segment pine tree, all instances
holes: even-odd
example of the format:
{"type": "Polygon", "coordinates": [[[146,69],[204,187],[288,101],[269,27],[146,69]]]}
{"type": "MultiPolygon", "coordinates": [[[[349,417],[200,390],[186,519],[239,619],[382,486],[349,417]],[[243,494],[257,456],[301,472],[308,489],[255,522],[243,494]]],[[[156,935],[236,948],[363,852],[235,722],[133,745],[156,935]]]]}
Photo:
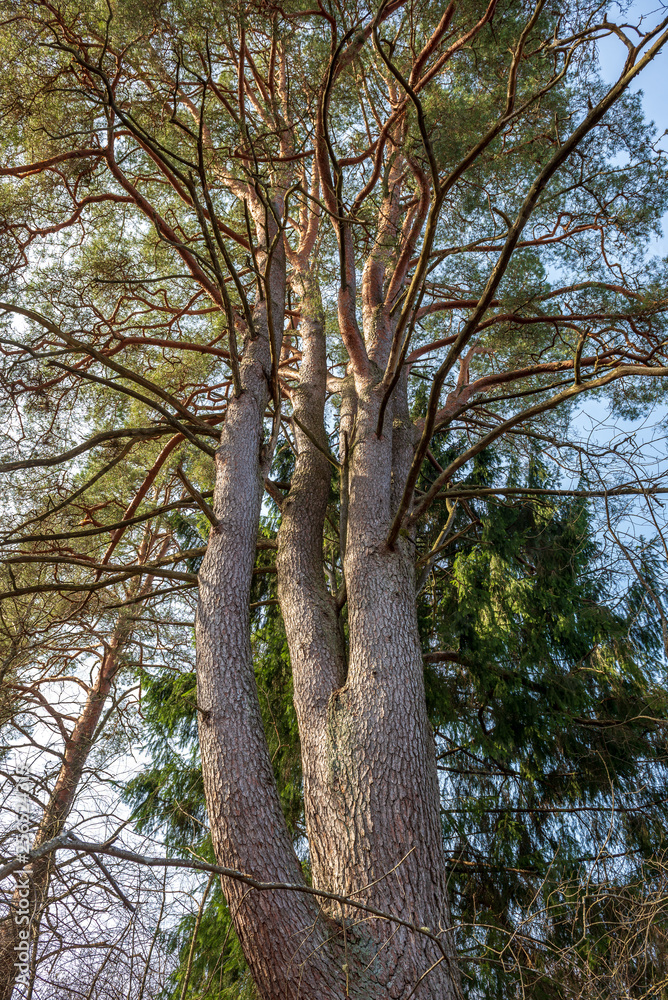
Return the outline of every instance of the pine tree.
{"type": "MultiPolygon", "coordinates": [[[[638,624],[585,578],[595,564],[582,500],[626,494],[652,499],[661,482],[648,473],[618,476],[619,452],[580,443],[573,408],[595,397],[638,417],[662,402],[666,375],[665,282],[645,251],[666,206],[665,163],[630,85],[668,40],[666,20],[630,39],[591,3],[563,11],[537,6],[384,0],[379,6],[274,4],[55,3],[23,0],[3,6],[2,310],[17,321],[2,342],[7,408],[17,425],[32,410],[40,432],[28,443],[17,431],[3,470],[50,469],[31,503],[51,519],[45,531],[8,516],[9,599],[47,592],[83,598],[149,575],[160,581],[150,600],[172,600],[197,585],[195,713],[212,854],[228,872],[221,885],[251,978],[261,998],[455,998],[467,976],[466,928],[456,932],[450,912],[478,912],[478,896],[456,875],[479,849],[523,873],[545,864],[552,830],[517,810],[573,801],[605,806],[603,781],[628,797],[640,753],[660,793],[657,741],[663,705],[642,662],[638,624]],[[501,818],[475,834],[440,816],[448,740],[472,739],[477,763],[449,780],[449,794],[465,801],[474,787],[501,818]],[[300,787],[275,771],[289,761],[269,750],[288,723],[287,706],[273,736],[254,660],[265,658],[279,706],[291,690],[301,769],[300,787]],[[526,457],[535,441],[544,444],[551,475],[562,451],[588,457],[571,508],[554,507],[563,483],[534,488],[526,457]],[[163,528],[174,511],[199,511],[205,522],[171,527],[169,550],[137,560],[142,519],[163,528]],[[608,87],[596,75],[596,41],[619,34],[629,42],[618,78],[608,87]],[[97,456],[114,441],[121,450],[76,491],[71,470],[87,451],[97,456]],[[492,471],[492,448],[515,486],[467,484],[472,469],[492,471]],[[291,683],[271,652],[283,628],[289,652],[291,683]],[[97,534],[80,536],[75,520],[84,502],[97,534]],[[270,539],[262,529],[267,495],[278,509],[270,539]],[[53,567],[54,583],[33,582],[34,565],[53,567]],[[240,875],[284,888],[249,890],[240,875]],[[489,497],[527,497],[508,509],[489,497]],[[463,712],[474,711],[474,730],[463,734],[463,712]],[[90,502],[100,488],[109,492],[101,508],[90,502]],[[530,783],[519,795],[514,770],[530,783]]],[[[530,917],[532,873],[523,890],[484,900],[502,935],[530,917]]],[[[576,978],[593,964],[577,959],[577,920],[564,962],[576,978]]],[[[648,597],[648,572],[638,564],[631,605],[648,597]]],[[[496,939],[491,930],[483,942],[482,978],[496,939]]],[[[565,935],[572,890],[556,888],[563,898],[565,935]]],[[[544,978],[561,974],[546,956],[544,978]]],[[[568,833],[571,861],[581,834],[568,833]]],[[[513,979],[498,953],[499,978],[513,979]]]]}

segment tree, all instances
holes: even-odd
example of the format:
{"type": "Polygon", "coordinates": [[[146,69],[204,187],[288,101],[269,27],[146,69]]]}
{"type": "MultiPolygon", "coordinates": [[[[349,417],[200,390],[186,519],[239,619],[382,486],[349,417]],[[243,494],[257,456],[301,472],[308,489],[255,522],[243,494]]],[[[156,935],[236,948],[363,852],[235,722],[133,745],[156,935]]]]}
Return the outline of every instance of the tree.
{"type": "MultiPolygon", "coordinates": [[[[128,589],[134,614],[125,606],[111,616],[104,605],[88,609],[89,614],[75,614],[70,601],[45,602],[35,595],[17,601],[19,622],[8,639],[12,655],[6,659],[11,672],[2,677],[4,701],[10,703],[9,719],[3,720],[8,747],[25,737],[57,760],[57,766],[27,780],[27,793],[40,812],[30,849],[40,855],[29,865],[27,886],[18,885],[9,901],[8,913],[0,923],[0,997],[12,998],[19,969],[17,958],[22,903],[30,912],[32,933],[35,941],[48,909],[55,858],[52,852],[40,853],[40,849],[63,833],[86,779],[96,770],[95,752],[115,713],[131,695],[133,685],[117,684],[128,665],[128,647],[142,644],[136,635],[141,604],[152,591],[153,579],[150,574],[141,581],[135,576],[128,589]],[[45,801],[40,801],[39,791],[46,792],[45,801]]],[[[170,535],[158,539],[146,528],[137,561],[144,562],[153,547],[163,556],[173,540],[170,535]]],[[[17,775],[8,774],[11,795],[17,782],[17,775]]],[[[8,815],[16,811],[7,803],[8,815]]]]}
{"type": "MultiPolygon", "coordinates": [[[[3,249],[8,284],[1,307],[24,325],[4,339],[11,402],[20,416],[24,398],[48,403],[56,413],[42,420],[41,455],[15,458],[14,465],[56,466],[113,439],[140,455],[162,434],[170,439],[146,470],[169,468],[212,526],[198,577],[197,707],[203,778],[217,864],[279,887],[253,892],[231,875],[222,884],[253,980],[261,997],[455,997],[461,993],[449,906],[435,743],[427,712],[415,568],[433,565],[446,525],[434,521],[442,496],[458,500],[469,463],[498,441],[521,461],[523,441],[560,447],[575,400],[598,391],[620,394],[637,409],[662,397],[665,290],[640,251],[663,211],[665,167],[628,86],[668,40],[667,21],[643,33],[610,23],[593,4],[564,12],[517,3],[449,6],[391,0],[378,6],[217,5],[198,13],[188,4],[69,5],[27,1],[5,7],[3,249]],[[280,510],[276,563],[277,595],[288,644],[301,749],[305,823],[313,885],[306,884],[282,810],[262,723],[250,642],[250,607],[264,490],[280,510]],[[597,39],[614,34],[627,46],[627,58],[613,86],[600,83],[592,57],[597,39]],[[68,436],[64,402],[78,406],[90,436],[57,452],[53,440],[68,436]],[[294,453],[289,483],[275,476],[279,443],[294,453]],[[444,434],[455,451],[441,464],[432,443],[444,434]],[[410,414],[424,378],[429,390],[420,413],[410,414]]],[[[54,592],[86,592],[148,573],[191,586],[193,573],[130,560],[132,530],[147,492],[140,489],[113,523],[105,522],[85,551],[64,552],[53,532],[14,534],[15,561],[57,565],[54,592]]],[[[603,492],[648,492],[652,481],[607,484],[603,492]]],[[[12,597],[45,590],[17,571],[12,597]]],[[[559,488],[528,487],[524,495],[559,494],[559,488]]],[[[63,536],[74,541],[71,504],[63,536]]]]}

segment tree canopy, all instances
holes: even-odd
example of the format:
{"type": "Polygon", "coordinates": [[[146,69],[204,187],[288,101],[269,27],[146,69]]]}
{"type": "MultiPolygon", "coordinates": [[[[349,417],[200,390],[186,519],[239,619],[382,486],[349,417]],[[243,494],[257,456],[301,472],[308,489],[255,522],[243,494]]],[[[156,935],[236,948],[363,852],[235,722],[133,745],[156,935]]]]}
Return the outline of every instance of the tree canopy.
{"type": "MultiPolygon", "coordinates": [[[[112,997],[115,976],[127,997],[415,997],[646,997],[667,989],[665,828],[668,799],[663,430],[667,367],[665,263],[652,253],[668,198],[666,155],[632,85],[668,40],[668,21],[621,15],[616,5],[503,2],[262,3],[1,1],[0,272],[3,514],[0,700],[9,801],[12,760],[32,754],[35,777],[30,885],[32,995],[84,996],[112,997]],[[156,888],[142,866],[150,854],[195,866],[174,889],[156,888]],[[618,76],[609,84],[599,74],[597,45],[618,39],[618,76]],[[114,898],[113,920],[128,954],[108,943],[104,893],[114,898]],[[107,874],[87,912],[84,887],[90,866],[107,874]],[[100,787],[117,797],[102,819],[86,797],[100,787]],[[84,947],[61,922],[86,911],[84,947]],[[193,903],[173,902],[182,884],[193,890],[193,903]]],[[[19,883],[7,879],[7,915],[0,923],[0,971],[12,968],[19,883]]],[[[6,849],[7,877],[23,868],[6,849]]]]}

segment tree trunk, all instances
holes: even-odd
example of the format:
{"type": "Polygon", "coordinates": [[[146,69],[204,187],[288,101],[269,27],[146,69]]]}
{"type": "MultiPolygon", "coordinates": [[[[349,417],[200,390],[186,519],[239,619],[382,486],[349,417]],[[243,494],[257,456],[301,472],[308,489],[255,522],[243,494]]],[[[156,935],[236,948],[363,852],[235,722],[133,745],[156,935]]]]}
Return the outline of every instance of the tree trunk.
{"type": "MultiPolygon", "coordinates": [[[[364,996],[406,997],[435,962],[441,962],[418,985],[414,996],[444,998],[458,994],[458,981],[450,930],[433,734],[426,715],[411,543],[403,538],[394,552],[384,544],[393,512],[393,479],[401,482],[411,444],[407,423],[395,415],[394,448],[392,422],[381,440],[375,434],[380,394],[372,385],[357,399],[354,436],[349,446],[347,525],[344,562],[349,618],[350,652],[346,676],[339,631],[332,620],[333,602],[326,591],[322,567],[322,530],[330,476],[326,458],[304,434],[297,434],[299,453],[289,498],[284,507],[279,542],[279,594],[290,648],[303,757],[305,807],[314,886],[349,896],[442,934],[448,959],[426,938],[382,920],[359,921],[360,913],[350,906],[341,916],[351,925],[346,934],[350,975],[364,968],[364,996]]],[[[311,380],[302,379],[293,407],[302,424],[321,416],[314,404],[311,380]]],[[[304,371],[310,373],[309,337],[303,324],[304,371]]]]}
{"type": "Polygon", "coordinates": [[[331,832],[337,817],[336,805],[330,795],[329,708],[333,694],[344,684],[346,673],[345,652],[335,599],[326,587],[323,560],[323,532],[333,468],[327,457],[328,444],[323,425],[327,375],[324,324],[318,292],[307,276],[302,276],[302,366],[299,386],[292,393],[295,439],[298,451],[289,494],[282,507],[277,565],[279,599],[289,645],[293,678],[294,702],[300,731],[306,824],[314,886],[338,892],[328,876],[331,832]]]}
{"type": "MultiPolygon", "coordinates": [[[[414,579],[414,551],[410,539],[401,536],[393,552],[385,542],[393,514],[394,482],[403,483],[408,431],[395,402],[386,417],[383,437],[375,435],[382,390],[372,384],[358,394],[355,434],[350,449],[350,482],[345,561],[350,641],[349,667],[345,686],[333,696],[330,708],[330,788],[339,806],[339,848],[331,841],[327,853],[335,858],[331,876],[340,890],[443,935],[450,956],[427,976],[415,996],[445,998],[456,994],[458,983],[451,940],[434,739],[427,716],[414,579]]],[[[379,922],[368,930],[374,947],[384,946],[374,963],[388,996],[404,998],[439,957],[432,941],[379,922]]]]}
{"type": "MultiPolygon", "coordinates": [[[[459,993],[450,932],[433,736],[426,714],[411,545],[404,539],[394,552],[384,544],[393,511],[393,481],[402,476],[413,445],[398,412],[382,439],[375,435],[380,393],[372,384],[359,398],[349,385],[345,421],[349,441],[345,575],[348,590],[350,660],[348,668],[335,597],[326,588],[323,560],[323,530],[332,474],[323,419],[327,371],[323,317],[315,282],[301,275],[302,368],[299,386],[292,393],[297,459],[289,493],[283,504],[277,565],[280,603],[289,644],[302,749],[306,822],[314,887],[345,894],[442,935],[448,959],[429,938],[381,919],[370,919],[352,906],[318,905],[313,897],[291,892],[252,893],[229,880],[223,885],[251,972],[263,1000],[304,997],[316,1000],[340,996],[447,998],[459,993]]],[[[198,619],[198,671],[201,749],[210,822],[217,860],[266,881],[304,881],[281,811],[261,721],[250,648],[248,602],[262,498],[262,418],[268,399],[269,347],[265,338],[247,346],[242,369],[243,393],[229,404],[218,457],[214,511],[218,518],[201,571],[198,619]]]]}
{"type": "MultiPolygon", "coordinates": [[[[304,885],[304,879],[281,809],[261,718],[250,643],[249,596],[256,551],[264,480],[272,457],[262,453],[264,413],[270,399],[271,354],[265,298],[254,309],[255,339],[247,342],[240,367],[241,395],[230,399],[216,457],[216,481],[213,507],[218,524],[212,529],[206,554],[199,573],[199,598],[196,624],[199,734],[205,791],[213,844],[218,862],[264,880],[304,885]]],[[[341,998],[345,972],[332,965],[331,929],[312,896],[288,891],[252,892],[240,883],[223,878],[223,887],[250,971],[262,998],[341,998]]],[[[285,277],[285,261],[281,243],[274,252],[270,277],[274,330],[282,337],[285,277]]]]}

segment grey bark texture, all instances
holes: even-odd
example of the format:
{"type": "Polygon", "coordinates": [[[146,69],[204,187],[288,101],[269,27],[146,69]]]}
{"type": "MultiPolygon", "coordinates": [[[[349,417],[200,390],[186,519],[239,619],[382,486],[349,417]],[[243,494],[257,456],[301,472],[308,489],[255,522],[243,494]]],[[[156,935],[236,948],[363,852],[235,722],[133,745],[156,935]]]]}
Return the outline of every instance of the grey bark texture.
{"type": "MultiPolygon", "coordinates": [[[[448,907],[433,734],[427,718],[411,542],[404,538],[392,551],[384,543],[412,455],[412,432],[406,416],[405,383],[401,381],[381,438],[375,435],[382,390],[373,379],[361,388],[347,378],[341,417],[342,497],[341,535],[348,613],[348,660],[335,595],[327,588],[323,558],[323,530],[334,468],[329,458],[324,418],[327,365],[323,314],[316,283],[306,273],[298,277],[302,358],[299,385],[291,393],[297,456],[290,490],[282,505],[277,558],[279,600],[289,645],[302,752],[305,812],[313,885],[366,903],[442,935],[446,956],[426,936],[336,903],[319,906],[314,897],[287,891],[252,894],[229,880],[224,887],[251,972],[263,1000],[342,997],[446,999],[460,995],[448,907]]],[[[209,817],[218,861],[267,881],[304,882],[280,807],[260,715],[249,636],[249,596],[263,491],[263,416],[268,403],[271,362],[268,337],[258,336],[244,351],[241,395],[230,402],[217,456],[214,508],[217,520],[200,573],[200,598],[197,626],[200,738],[209,817]]]]}

